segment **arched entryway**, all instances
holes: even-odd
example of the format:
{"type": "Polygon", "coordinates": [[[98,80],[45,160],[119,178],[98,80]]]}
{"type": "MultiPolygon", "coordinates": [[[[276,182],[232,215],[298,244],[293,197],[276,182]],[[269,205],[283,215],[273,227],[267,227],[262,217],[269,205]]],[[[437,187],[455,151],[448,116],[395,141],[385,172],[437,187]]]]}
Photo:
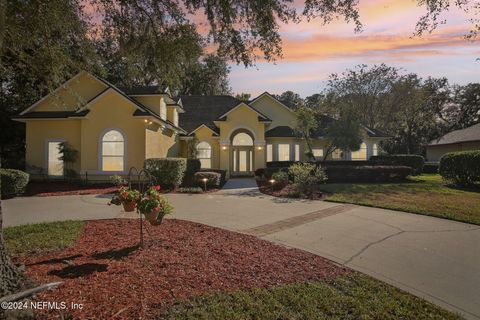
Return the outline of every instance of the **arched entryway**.
{"type": "Polygon", "coordinates": [[[237,176],[249,176],[253,174],[254,162],[254,139],[251,133],[247,130],[243,129],[239,129],[232,133],[231,138],[232,153],[231,156],[231,171],[232,175],[237,176]]]}

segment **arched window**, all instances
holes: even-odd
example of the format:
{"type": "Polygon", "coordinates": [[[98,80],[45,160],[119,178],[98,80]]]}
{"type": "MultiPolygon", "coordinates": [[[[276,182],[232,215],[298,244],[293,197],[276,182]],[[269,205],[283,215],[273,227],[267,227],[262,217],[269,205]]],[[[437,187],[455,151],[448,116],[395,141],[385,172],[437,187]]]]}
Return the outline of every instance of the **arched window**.
{"type": "Polygon", "coordinates": [[[101,171],[125,171],[125,140],[123,135],[120,131],[114,130],[108,130],[101,138],[101,171]]]}
{"type": "Polygon", "coordinates": [[[246,134],[248,133],[241,132],[237,134],[236,134],[233,139],[232,142],[233,146],[253,146],[253,140],[250,135],[246,134]]]}
{"type": "Polygon", "coordinates": [[[199,143],[198,143],[196,147],[197,151],[197,157],[200,161],[201,165],[201,168],[211,168],[212,149],[209,143],[208,143],[204,141],[199,143]]]}

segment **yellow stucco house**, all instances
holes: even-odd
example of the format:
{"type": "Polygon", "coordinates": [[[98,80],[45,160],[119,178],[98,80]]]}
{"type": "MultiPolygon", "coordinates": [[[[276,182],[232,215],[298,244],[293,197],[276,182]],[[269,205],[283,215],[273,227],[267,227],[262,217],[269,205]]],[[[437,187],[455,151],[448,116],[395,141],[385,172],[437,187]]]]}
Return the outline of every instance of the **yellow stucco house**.
{"type": "MultiPolygon", "coordinates": [[[[203,168],[216,168],[228,170],[230,175],[251,175],[255,169],[265,167],[268,161],[305,161],[305,142],[294,134],[295,115],[291,108],[266,92],[248,102],[242,102],[231,96],[187,96],[173,97],[168,90],[162,90],[157,86],[126,88],[117,87],[100,78],[85,72],[80,72],[56,90],[19,114],[15,119],[26,123],[26,156],[27,170],[34,175],[39,172],[54,177],[63,175],[64,164],[59,160],[58,144],[66,140],[80,154],[73,166],[74,170],[90,179],[106,180],[111,174],[126,174],[131,167],[142,168],[145,158],[186,157],[188,141],[197,138],[197,154],[203,168]]],[[[333,153],[333,159],[364,160],[377,153],[378,143],[387,137],[383,133],[365,127],[365,140],[358,152],[333,153]]],[[[315,134],[313,146],[315,157],[322,157],[326,141],[323,137],[324,129],[321,125],[315,134]]],[[[321,123],[335,120],[323,116],[321,123]]]]}

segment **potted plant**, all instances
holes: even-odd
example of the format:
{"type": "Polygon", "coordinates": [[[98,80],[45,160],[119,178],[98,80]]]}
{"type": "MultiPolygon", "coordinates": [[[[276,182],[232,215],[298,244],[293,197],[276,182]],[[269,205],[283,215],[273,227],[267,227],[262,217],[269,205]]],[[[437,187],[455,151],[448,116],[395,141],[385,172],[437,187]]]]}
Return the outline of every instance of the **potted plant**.
{"type": "Polygon", "coordinates": [[[161,224],[164,216],[171,213],[174,208],[168,203],[167,199],[160,195],[160,186],[155,186],[149,188],[145,193],[138,203],[137,208],[139,212],[145,216],[146,220],[150,222],[151,225],[157,225],[161,224]]]}
{"type": "Polygon", "coordinates": [[[123,186],[117,191],[110,202],[112,204],[118,205],[122,204],[125,212],[130,212],[134,211],[137,204],[141,197],[141,195],[139,191],[123,186]]]}

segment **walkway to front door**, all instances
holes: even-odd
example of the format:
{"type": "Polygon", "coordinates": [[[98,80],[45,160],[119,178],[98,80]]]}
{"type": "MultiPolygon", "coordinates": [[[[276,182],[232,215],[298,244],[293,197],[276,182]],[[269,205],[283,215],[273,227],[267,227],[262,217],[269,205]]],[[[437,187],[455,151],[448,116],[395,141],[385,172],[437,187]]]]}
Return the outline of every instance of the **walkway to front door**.
{"type": "Polygon", "coordinates": [[[223,187],[220,193],[229,194],[246,194],[244,193],[260,194],[255,179],[251,178],[230,178],[223,187]]]}

